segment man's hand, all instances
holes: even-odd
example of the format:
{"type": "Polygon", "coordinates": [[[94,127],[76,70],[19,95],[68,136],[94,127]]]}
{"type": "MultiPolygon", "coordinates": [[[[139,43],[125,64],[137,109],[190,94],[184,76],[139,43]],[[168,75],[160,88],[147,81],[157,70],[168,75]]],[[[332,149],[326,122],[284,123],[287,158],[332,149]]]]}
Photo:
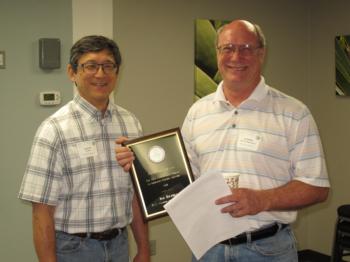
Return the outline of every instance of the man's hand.
{"type": "Polygon", "coordinates": [[[148,247],[147,250],[141,251],[139,251],[136,255],[133,260],[133,262],[149,262],[151,261],[149,249],[148,247]]]}
{"type": "Polygon", "coordinates": [[[128,172],[130,170],[133,160],[135,159],[134,156],[133,152],[128,148],[120,145],[122,144],[122,143],[128,140],[126,137],[118,137],[120,138],[116,139],[116,146],[115,151],[116,155],[116,159],[119,164],[119,165],[123,167],[124,171],[128,172]]]}
{"type": "Polygon", "coordinates": [[[232,194],[223,197],[216,200],[215,202],[217,205],[226,204],[230,203],[231,204],[221,209],[221,213],[229,213],[233,217],[241,217],[247,215],[254,215],[266,210],[267,206],[267,199],[264,200],[263,191],[247,189],[248,188],[240,188],[236,189],[232,189],[232,194]]]}
{"type": "Polygon", "coordinates": [[[261,190],[257,190],[242,188],[233,189],[231,194],[218,199],[214,202],[217,204],[232,204],[225,207],[220,211],[223,213],[228,213],[235,217],[241,217],[247,215],[254,215],[264,211],[294,211],[326,200],[328,195],[329,189],[328,187],[320,187],[307,184],[297,180],[293,180],[279,187],[261,190]]]}

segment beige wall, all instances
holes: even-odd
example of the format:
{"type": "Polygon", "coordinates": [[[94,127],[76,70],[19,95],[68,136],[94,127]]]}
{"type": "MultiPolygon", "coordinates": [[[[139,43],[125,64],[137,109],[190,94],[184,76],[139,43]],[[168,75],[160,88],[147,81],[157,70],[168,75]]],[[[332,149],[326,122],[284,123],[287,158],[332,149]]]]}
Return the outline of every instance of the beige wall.
{"type": "Polygon", "coordinates": [[[305,61],[306,51],[305,45],[307,38],[307,9],[303,1],[287,0],[254,1],[248,0],[237,1],[227,0],[193,0],[189,1],[183,0],[151,0],[142,2],[134,0],[114,0],[114,22],[115,38],[120,45],[124,60],[116,100],[120,104],[135,112],[142,122],[146,133],[181,125],[188,109],[193,101],[194,73],[194,22],[196,18],[230,19],[241,18],[250,19],[261,25],[265,30],[269,46],[265,75],[269,83],[283,90],[304,100],[305,96],[306,74],[306,63],[299,63],[305,61]],[[291,59],[280,59],[286,57],[291,59]]]}
{"type": "Polygon", "coordinates": [[[307,233],[307,246],[314,247],[325,251],[330,251],[334,226],[336,215],[336,208],[340,205],[346,203],[350,204],[350,174],[349,155],[350,141],[349,137],[350,131],[350,123],[349,119],[350,107],[350,102],[349,97],[335,97],[335,64],[334,37],[338,35],[349,35],[350,31],[349,14],[350,2],[345,0],[328,1],[326,0],[314,0],[309,2],[310,16],[308,57],[309,61],[307,92],[307,102],[313,113],[318,124],[322,138],[327,161],[329,174],[332,186],[332,190],[327,203],[310,208],[305,213],[307,220],[307,227],[304,228],[307,233]]]}

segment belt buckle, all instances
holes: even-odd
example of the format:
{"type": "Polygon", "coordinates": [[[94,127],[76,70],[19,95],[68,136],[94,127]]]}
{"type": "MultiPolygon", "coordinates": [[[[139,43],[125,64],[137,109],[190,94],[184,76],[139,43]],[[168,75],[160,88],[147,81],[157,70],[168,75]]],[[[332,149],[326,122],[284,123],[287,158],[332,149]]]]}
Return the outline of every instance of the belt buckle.
{"type": "Polygon", "coordinates": [[[116,237],[121,233],[123,228],[112,228],[112,229],[104,231],[105,232],[101,232],[100,237],[99,235],[101,241],[102,240],[109,240],[116,237]]]}
{"type": "Polygon", "coordinates": [[[104,231],[99,234],[98,235],[99,240],[109,240],[113,238],[119,234],[119,233],[118,229],[113,229],[115,228],[108,230],[104,231]]]}

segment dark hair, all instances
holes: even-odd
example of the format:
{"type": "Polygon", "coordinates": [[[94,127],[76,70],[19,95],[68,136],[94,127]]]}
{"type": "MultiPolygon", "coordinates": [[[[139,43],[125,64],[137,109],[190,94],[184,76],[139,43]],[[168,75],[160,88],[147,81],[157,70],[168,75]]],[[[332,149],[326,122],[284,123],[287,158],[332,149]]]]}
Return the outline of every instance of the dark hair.
{"type": "Polygon", "coordinates": [[[75,72],[77,71],[78,61],[81,57],[83,55],[87,53],[93,52],[97,52],[101,51],[106,50],[110,51],[113,56],[118,69],[121,64],[121,56],[118,45],[117,46],[116,42],[106,37],[97,35],[89,35],[91,36],[86,36],[77,41],[72,47],[70,51],[70,60],[69,62],[75,72]]]}

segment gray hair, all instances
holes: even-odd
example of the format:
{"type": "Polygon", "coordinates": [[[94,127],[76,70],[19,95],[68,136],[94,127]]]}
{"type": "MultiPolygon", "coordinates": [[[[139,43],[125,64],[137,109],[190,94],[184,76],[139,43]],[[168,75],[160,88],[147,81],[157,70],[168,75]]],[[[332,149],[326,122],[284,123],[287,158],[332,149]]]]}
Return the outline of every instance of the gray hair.
{"type": "MultiPolygon", "coordinates": [[[[265,47],[266,45],[266,39],[264,34],[260,26],[256,24],[252,24],[254,28],[254,29],[257,39],[260,48],[261,47],[265,47]]],[[[215,45],[217,46],[218,44],[218,40],[219,36],[228,24],[226,24],[222,26],[217,30],[216,42],[215,45]]]]}

